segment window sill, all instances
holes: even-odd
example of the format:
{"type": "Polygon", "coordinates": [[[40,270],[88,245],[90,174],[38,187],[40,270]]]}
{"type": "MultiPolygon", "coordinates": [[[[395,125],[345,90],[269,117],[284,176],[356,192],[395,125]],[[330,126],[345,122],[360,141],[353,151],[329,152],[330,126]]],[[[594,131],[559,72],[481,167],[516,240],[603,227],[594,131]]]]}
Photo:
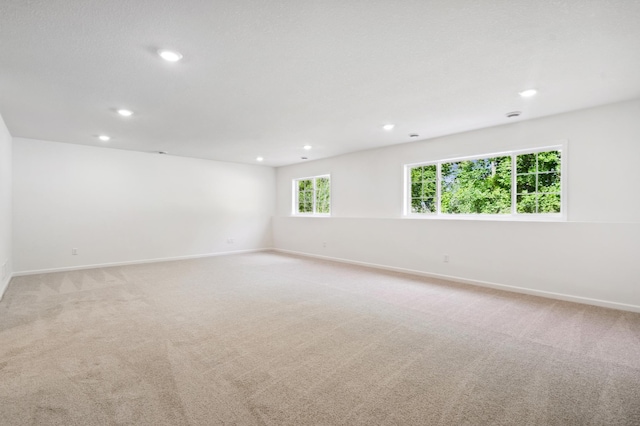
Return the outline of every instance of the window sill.
{"type": "Polygon", "coordinates": [[[566,215],[488,215],[438,215],[434,214],[430,215],[426,214],[422,215],[413,214],[403,215],[403,219],[432,220],[453,220],[476,221],[499,221],[522,222],[566,222],[567,218],[566,215]]]}

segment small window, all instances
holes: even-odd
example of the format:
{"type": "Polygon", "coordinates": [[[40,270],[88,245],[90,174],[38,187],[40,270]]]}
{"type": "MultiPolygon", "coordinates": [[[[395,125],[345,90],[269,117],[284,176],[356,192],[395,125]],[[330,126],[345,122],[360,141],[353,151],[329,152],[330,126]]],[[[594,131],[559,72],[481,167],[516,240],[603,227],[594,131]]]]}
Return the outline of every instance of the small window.
{"type": "Polygon", "coordinates": [[[437,165],[425,165],[412,168],[411,171],[411,213],[436,213],[437,182],[437,165]]]}
{"type": "Polygon", "coordinates": [[[496,217],[510,217],[532,215],[559,216],[562,212],[562,152],[561,147],[546,148],[518,151],[410,165],[406,165],[407,179],[406,211],[409,215],[420,216],[466,216],[490,215],[496,217]]]}
{"type": "Polygon", "coordinates": [[[293,180],[294,192],[294,214],[309,215],[330,215],[330,176],[327,175],[298,179],[293,180]]]}
{"type": "Polygon", "coordinates": [[[517,213],[561,213],[561,174],[560,170],[561,160],[561,151],[555,150],[543,152],[523,154],[516,157],[517,178],[517,213]]]}

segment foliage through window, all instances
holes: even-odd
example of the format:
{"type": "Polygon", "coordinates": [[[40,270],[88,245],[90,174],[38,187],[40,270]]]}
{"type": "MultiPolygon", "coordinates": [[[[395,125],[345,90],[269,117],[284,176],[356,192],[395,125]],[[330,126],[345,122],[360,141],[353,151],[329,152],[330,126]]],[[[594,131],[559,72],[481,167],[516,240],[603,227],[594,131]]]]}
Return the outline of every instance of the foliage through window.
{"type": "Polygon", "coordinates": [[[445,160],[434,163],[408,166],[408,211],[413,215],[428,214],[459,215],[487,214],[493,215],[542,214],[560,214],[562,209],[561,160],[561,148],[547,150],[507,153],[493,156],[455,160],[445,160]]]}
{"type": "Polygon", "coordinates": [[[517,178],[517,213],[559,213],[561,209],[561,177],[560,173],[561,159],[561,151],[553,151],[525,154],[516,156],[517,178]]]}
{"type": "Polygon", "coordinates": [[[436,205],[437,169],[436,165],[428,165],[415,167],[411,169],[411,204],[412,212],[417,213],[432,213],[436,211],[436,205]]]}
{"type": "Polygon", "coordinates": [[[313,214],[328,215],[330,212],[330,177],[327,175],[298,179],[294,180],[294,214],[313,214]]]}

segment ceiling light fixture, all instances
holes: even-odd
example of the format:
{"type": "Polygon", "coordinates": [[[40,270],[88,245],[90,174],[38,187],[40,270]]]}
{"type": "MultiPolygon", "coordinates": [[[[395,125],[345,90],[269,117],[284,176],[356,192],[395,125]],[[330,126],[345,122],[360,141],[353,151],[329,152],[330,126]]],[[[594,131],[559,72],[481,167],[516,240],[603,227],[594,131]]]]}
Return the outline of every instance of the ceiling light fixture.
{"type": "Polygon", "coordinates": [[[125,109],[118,109],[117,112],[120,115],[124,117],[129,117],[133,115],[133,112],[129,110],[125,109]]]}
{"type": "Polygon", "coordinates": [[[161,50],[158,50],[158,55],[163,59],[166,61],[171,62],[177,62],[181,60],[183,56],[178,52],[163,49],[159,49],[161,50]]]}
{"type": "Polygon", "coordinates": [[[526,90],[519,92],[519,95],[524,98],[532,97],[533,96],[537,94],[537,90],[535,89],[530,89],[526,90]]]}
{"type": "Polygon", "coordinates": [[[106,142],[110,140],[111,138],[109,136],[105,135],[99,135],[98,137],[100,141],[106,142]]]}
{"type": "Polygon", "coordinates": [[[387,124],[383,126],[383,129],[387,131],[391,131],[395,126],[394,124],[387,124]]]}
{"type": "Polygon", "coordinates": [[[264,161],[264,158],[262,157],[258,157],[257,156],[256,161],[260,162],[264,161]]]}
{"type": "Polygon", "coordinates": [[[311,150],[312,148],[312,146],[310,145],[305,145],[303,148],[306,150],[311,150]]]}

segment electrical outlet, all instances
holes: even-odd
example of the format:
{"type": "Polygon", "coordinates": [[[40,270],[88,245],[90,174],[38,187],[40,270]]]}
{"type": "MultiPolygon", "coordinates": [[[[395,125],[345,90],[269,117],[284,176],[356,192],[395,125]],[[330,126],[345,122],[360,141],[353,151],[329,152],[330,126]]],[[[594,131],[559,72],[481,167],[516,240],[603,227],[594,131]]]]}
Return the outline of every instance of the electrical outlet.
{"type": "Polygon", "coordinates": [[[327,247],[327,243],[325,242],[323,242],[322,245],[323,248],[326,248],[327,247]]]}
{"type": "Polygon", "coordinates": [[[234,244],[234,239],[232,238],[228,238],[227,241],[228,244],[234,244]]]}
{"type": "Polygon", "coordinates": [[[444,254],[443,262],[445,263],[449,263],[449,256],[448,254],[444,254]]]}
{"type": "Polygon", "coordinates": [[[72,248],[72,255],[77,255],[78,253],[78,249],[76,248],[72,248]]]}

